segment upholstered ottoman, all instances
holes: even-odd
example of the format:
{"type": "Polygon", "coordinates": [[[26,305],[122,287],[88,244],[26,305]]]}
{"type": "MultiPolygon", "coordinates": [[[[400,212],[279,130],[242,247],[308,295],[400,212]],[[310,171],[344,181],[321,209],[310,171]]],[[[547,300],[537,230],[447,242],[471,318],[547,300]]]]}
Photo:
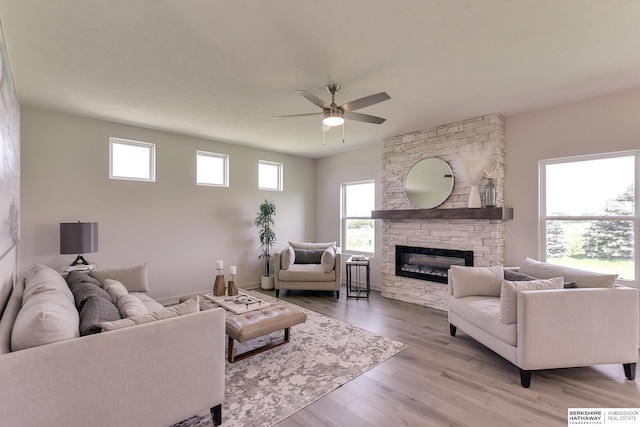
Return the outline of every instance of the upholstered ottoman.
{"type": "Polygon", "coordinates": [[[231,363],[289,342],[290,336],[290,328],[295,325],[306,321],[307,315],[301,310],[287,305],[273,304],[268,307],[237,315],[227,312],[226,323],[226,332],[228,336],[228,359],[231,363]],[[248,351],[239,355],[234,355],[234,341],[243,342],[269,334],[279,330],[284,330],[284,337],[282,341],[274,343],[269,343],[264,346],[248,351]]]}
{"type": "MultiPolygon", "coordinates": [[[[235,314],[226,310],[226,333],[228,337],[228,361],[232,363],[264,351],[289,342],[290,336],[290,328],[295,325],[306,322],[307,316],[305,312],[288,304],[284,305],[269,301],[271,305],[267,307],[240,314],[235,314]],[[284,330],[283,341],[273,342],[235,356],[235,341],[242,343],[280,330],[284,330]]],[[[201,309],[205,310],[218,306],[206,298],[200,298],[201,309]]]]}

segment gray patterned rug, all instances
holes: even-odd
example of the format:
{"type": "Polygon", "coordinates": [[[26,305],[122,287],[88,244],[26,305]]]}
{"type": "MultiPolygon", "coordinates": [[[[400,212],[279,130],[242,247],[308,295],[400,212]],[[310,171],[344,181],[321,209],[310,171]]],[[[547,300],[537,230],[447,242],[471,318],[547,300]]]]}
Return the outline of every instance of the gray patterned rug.
{"type": "MultiPolygon", "coordinates": [[[[405,343],[398,342],[306,309],[302,309],[308,314],[306,323],[294,326],[291,330],[291,341],[284,345],[232,364],[226,362],[226,388],[222,411],[223,421],[222,426],[271,426],[320,398],[408,347],[405,343]]],[[[213,426],[210,414],[206,411],[175,425],[174,427],[203,427],[213,426]]],[[[247,344],[254,346],[262,345],[269,340],[281,340],[284,333],[280,332],[237,346],[237,353],[248,349],[247,344]]],[[[277,302],[281,304],[289,304],[283,301],[277,302]]],[[[260,298],[269,299],[262,294],[260,298]]]]}

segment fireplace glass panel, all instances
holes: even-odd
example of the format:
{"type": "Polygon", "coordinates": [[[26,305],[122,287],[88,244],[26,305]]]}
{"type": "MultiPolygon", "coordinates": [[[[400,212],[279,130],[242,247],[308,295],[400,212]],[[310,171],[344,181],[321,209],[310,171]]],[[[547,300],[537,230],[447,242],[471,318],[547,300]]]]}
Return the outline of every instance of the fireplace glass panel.
{"type": "Polygon", "coordinates": [[[396,246],[396,275],[437,282],[442,283],[447,283],[448,279],[448,270],[451,265],[473,266],[473,251],[466,251],[430,248],[402,246],[396,246]]]}

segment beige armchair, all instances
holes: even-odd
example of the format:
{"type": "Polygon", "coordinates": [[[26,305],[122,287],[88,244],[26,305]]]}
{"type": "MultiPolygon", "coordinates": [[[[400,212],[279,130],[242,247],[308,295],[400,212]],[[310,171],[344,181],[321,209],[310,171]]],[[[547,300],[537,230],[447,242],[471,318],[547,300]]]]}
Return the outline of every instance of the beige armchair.
{"type": "Polygon", "coordinates": [[[277,298],[281,289],[302,290],[312,290],[335,291],[338,299],[340,294],[342,263],[341,248],[335,246],[335,242],[329,243],[292,243],[283,250],[274,254],[275,294],[277,298]]]}

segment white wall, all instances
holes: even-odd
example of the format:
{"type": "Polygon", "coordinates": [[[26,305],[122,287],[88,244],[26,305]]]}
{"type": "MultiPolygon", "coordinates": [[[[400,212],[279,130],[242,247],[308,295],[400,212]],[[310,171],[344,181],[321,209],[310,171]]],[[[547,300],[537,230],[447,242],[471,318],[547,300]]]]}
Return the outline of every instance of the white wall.
{"type": "Polygon", "coordinates": [[[316,212],[314,194],[315,160],[125,125],[29,108],[22,108],[21,189],[21,223],[22,239],[19,252],[19,272],[22,277],[34,263],[43,263],[59,269],[73,261],[73,256],[59,254],[59,223],[78,221],[99,222],[99,252],[85,256],[102,268],[120,267],[148,263],[152,297],[166,299],[211,288],[215,272],[215,260],[224,260],[227,274],[229,265],[238,265],[237,283],[245,288],[257,285],[261,273],[257,232],[252,223],[262,200],[267,197],[277,202],[276,231],[279,244],[292,240],[313,241],[316,212]],[[108,179],[109,137],[114,137],[156,143],[156,183],[115,180],[108,179]],[[195,186],[195,150],[223,153],[230,155],[230,188],[195,186]],[[275,161],[284,163],[284,192],[258,191],[257,186],[257,160],[275,161]]]}
{"type": "Polygon", "coordinates": [[[506,129],[505,136],[506,146],[505,201],[506,205],[514,208],[514,220],[506,222],[505,265],[520,265],[526,256],[539,258],[538,231],[538,160],[590,154],[613,152],[640,148],[640,91],[627,93],[598,98],[578,103],[556,107],[506,118],[506,129]]]}
{"type": "MultiPolygon", "coordinates": [[[[318,241],[331,241],[336,240],[340,243],[340,196],[341,184],[374,179],[376,191],[376,210],[381,208],[381,187],[382,167],[381,157],[382,149],[382,140],[379,145],[372,146],[318,159],[316,163],[316,202],[319,212],[316,216],[316,226],[315,230],[318,241]]],[[[380,270],[381,260],[380,252],[378,252],[371,261],[371,287],[380,291],[381,279],[381,274],[380,270]]],[[[381,221],[375,221],[375,245],[377,249],[381,248],[382,233],[381,228],[381,221]]]]}

